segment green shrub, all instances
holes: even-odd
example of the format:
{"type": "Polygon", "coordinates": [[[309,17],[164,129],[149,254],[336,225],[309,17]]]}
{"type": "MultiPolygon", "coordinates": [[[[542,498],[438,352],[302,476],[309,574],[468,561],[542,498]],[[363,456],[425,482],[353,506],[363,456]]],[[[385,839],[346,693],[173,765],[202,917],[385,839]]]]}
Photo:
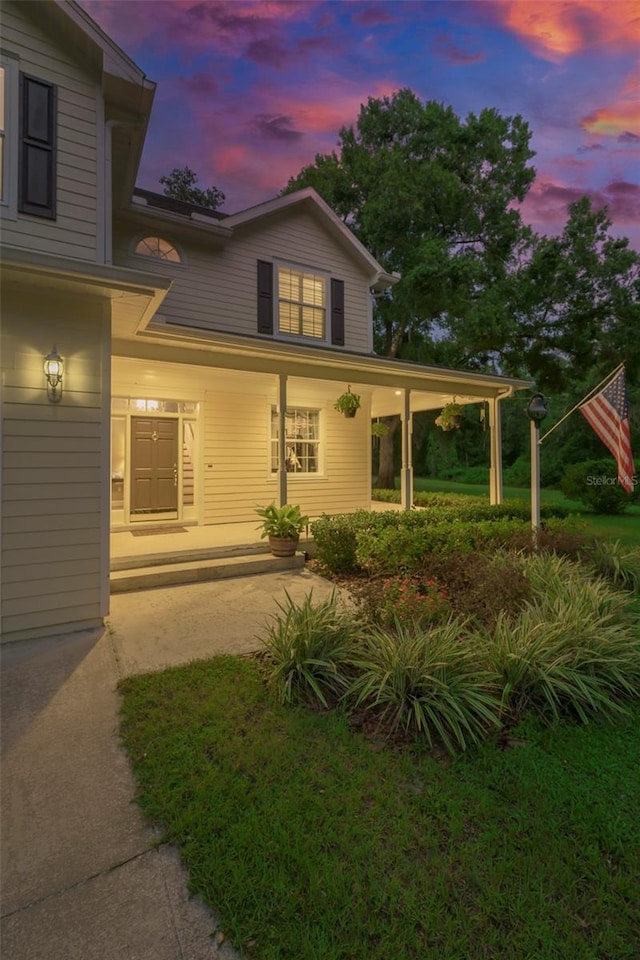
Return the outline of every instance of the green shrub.
{"type": "Polygon", "coordinates": [[[531,583],[525,578],[523,557],[508,550],[500,550],[496,552],[477,552],[433,557],[433,566],[429,565],[429,571],[437,571],[445,584],[454,614],[459,617],[472,618],[491,629],[501,612],[515,619],[532,593],[531,583]]]}
{"type": "Polygon", "coordinates": [[[491,634],[485,633],[485,647],[489,665],[500,678],[505,708],[517,717],[531,707],[544,718],[554,720],[568,710],[585,723],[596,712],[608,718],[625,712],[624,699],[640,696],[640,642],[630,600],[600,580],[592,581],[579,564],[554,556],[537,556],[526,561],[525,572],[533,589],[533,597],[515,622],[504,614],[500,615],[491,634]]]}
{"type": "Polygon", "coordinates": [[[606,578],[617,586],[628,589],[636,593],[640,593],[640,547],[623,545],[620,541],[596,540],[588,551],[584,553],[585,560],[594,570],[597,574],[606,578]]]}
{"type": "Polygon", "coordinates": [[[638,487],[633,494],[626,493],[618,483],[617,474],[617,465],[613,459],[602,459],[585,461],[568,467],[560,484],[562,492],[570,499],[578,501],[597,513],[604,514],[618,514],[623,512],[634,502],[638,501],[638,487]]]}
{"type": "Polygon", "coordinates": [[[346,574],[354,572],[357,568],[356,553],[356,531],[369,522],[372,515],[370,511],[359,511],[352,514],[346,514],[331,516],[324,515],[311,523],[311,531],[315,544],[315,556],[327,569],[336,574],[346,574]]]}
{"type": "Polygon", "coordinates": [[[370,574],[420,573],[423,568],[428,554],[444,555],[482,550],[490,546],[496,548],[507,545],[512,537],[526,529],[525,521],[508,519],[473,522],[408,523],[377,530],[364,530],[357,533],[356,558],[359,566],[370,574]]]}
{"type": "Polygon", "coordinates": [[[337,697],[347,685],[344,669],[347,659],[352,654],[357,628],[351,615],[339,606],[335,590],[329,599],[314,603],[311,591],[300,605],[296,604],[286,592],[286,604],[278,604],[280,610],[265,627],[265,634],[261,639],[267,654],[269,680],[274,684],[283,703],[290,703],[296,700],[318,701],[327,707],[327,696],[337,697]]]}
{"type": "Polygon", "coordinates": [[[488,671],[479,664],[473,639],[465,635],[465,625],[455,620],[450,620],[426,631],[417,624],[396,623],[394,629],[372,628],[361,641],[352,663],[356,673],[346,696],[358,707],[365,706],[379,717],[381,723],[391,732],[401,728],[410,733],[422,735],[431,746],[434,733],[451,753],[482,741],[488,729],[499,727],[497,716],[499,703],[488,671]]]}

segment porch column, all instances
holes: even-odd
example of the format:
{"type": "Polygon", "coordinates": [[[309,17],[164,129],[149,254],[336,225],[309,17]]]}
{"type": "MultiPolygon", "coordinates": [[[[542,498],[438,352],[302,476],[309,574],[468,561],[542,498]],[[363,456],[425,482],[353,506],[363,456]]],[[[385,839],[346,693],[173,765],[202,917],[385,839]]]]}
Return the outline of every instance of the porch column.
{"type": "Polygon", "coordinates": [[[493,398],[488,401],[489,410],[490,446],[490,501],[491,505],[503,503],[502,470],[501,412],[498,398],[493,398]]]}
{"type": "Polygon", "coordinates": [[[287,406],[287,375],[279,373],[278,399],[278,505],[283,507],[287,502],[287,482],[286,459],[286,422],[285,417],[287,406]]]}
{"type": "Polygon", "coordinates": [[[412,453],[412,417],[410,407],[410,389],[404,389],[401,417],[402,443],[401,490],[401,503],[403,510],[410,510],[413,503],[413,476],[412,453]]]}

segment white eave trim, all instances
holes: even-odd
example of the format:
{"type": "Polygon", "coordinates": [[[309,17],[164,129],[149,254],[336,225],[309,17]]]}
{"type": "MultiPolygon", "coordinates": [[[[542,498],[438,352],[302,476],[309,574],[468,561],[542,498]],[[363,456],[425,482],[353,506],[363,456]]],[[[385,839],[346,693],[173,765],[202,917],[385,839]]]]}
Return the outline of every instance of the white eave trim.
{"type": "Polygon", "coordinates": [[[318,378],[337,380],[351,378],[352,382],[369,381],[391,386],[409,382],[412,388],[433,391],[433,380],[438,383],[438,391],[460,395],[462,386],[468,395],[472,397],[474,389],[482,391],[479,395],[501,399],[520,389],[531,389],[532,381],[409,363],[370,355],[347,354],[334,350],[271,342],[265,339],[241,337],[209,330],[163,323],[152,320],[136,339],[159,344],[163,341],[177,346],[205,348],[216,352],[280,362],[285,370],[287,364],[318,368],[318,378]]]}
{"type": "Polygon", "coordinates": [[[0,253],[0,266],[5,277],[13,275],[34,275],[60,282],[79,283],[92,286],[98,289],[128,292],[154,298],[156,309],[164,299],[173,284],[173,279],[141,271],[67,258],[62,258],[15,248],[3,247],[0,253]]]}

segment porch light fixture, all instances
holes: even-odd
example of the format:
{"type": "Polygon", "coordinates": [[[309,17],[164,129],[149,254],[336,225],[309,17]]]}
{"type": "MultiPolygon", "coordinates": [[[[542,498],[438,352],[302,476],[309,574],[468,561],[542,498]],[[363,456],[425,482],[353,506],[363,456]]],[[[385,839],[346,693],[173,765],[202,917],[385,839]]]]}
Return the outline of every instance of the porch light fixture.
{"type": "Polygon", "coordinates": [[[59,402],[62,394],[62,381],[64,369],[64,362],[61,356],[57,353],[57,349],[54,343],[51,352],[45,357],[43,367],[47,384],[47,395],[50,402],[59,402]]]}
{"type": "Polygon", "coordinates": [[[525,409],[531,425],[530,433],[531,455],[531,523],[534,541],[534,545],[537,545],[537,535],[540,524],[540,458],[539,451],[540,441],[539,437],[540,431],[540,424],[547,414],[547,408],[544,396],[537,392],[530,399],[525,409]]]}

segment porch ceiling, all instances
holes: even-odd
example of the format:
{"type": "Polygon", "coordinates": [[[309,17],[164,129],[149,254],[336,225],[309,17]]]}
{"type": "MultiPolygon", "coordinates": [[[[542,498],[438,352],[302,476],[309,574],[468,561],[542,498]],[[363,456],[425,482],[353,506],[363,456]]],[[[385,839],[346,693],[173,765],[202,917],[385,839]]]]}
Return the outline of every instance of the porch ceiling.
{"type": "Polygon", "coordinates": [[[420,365],[364,354],[350,353],[330,348],[310,347],[259,338],[250,338],[153,322],[133,339],[113,340],[113,355],[118,356],[277,375],[285,374],[291,377],[351,383],[353,389],[366,388],[372,391],[372,416],[377,417],[399,413],[403,389],[411,389],[411,410],[437,409],[454,397],[462,404],[506,396],[520,389],[531,389],[530,381],[420,365]]]}

